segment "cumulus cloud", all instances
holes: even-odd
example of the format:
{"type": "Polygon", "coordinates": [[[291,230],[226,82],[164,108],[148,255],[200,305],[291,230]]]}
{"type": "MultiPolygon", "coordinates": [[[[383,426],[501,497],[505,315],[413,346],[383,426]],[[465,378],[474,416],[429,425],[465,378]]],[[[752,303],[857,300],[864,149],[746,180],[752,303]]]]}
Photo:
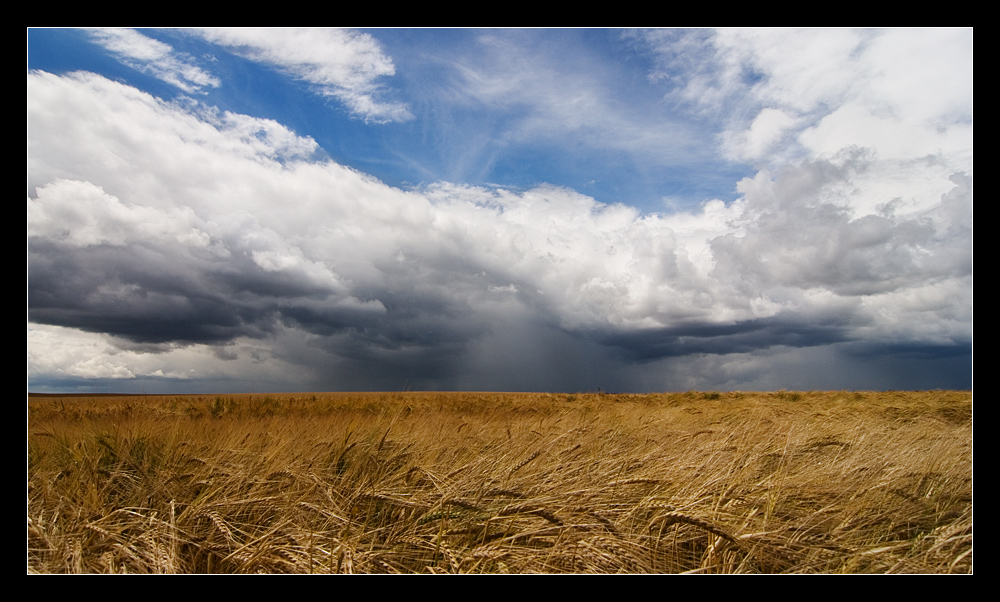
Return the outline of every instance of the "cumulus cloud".
{"type": "Polygon", "coordinates": [[[220,86],[220,80],[196,65],[193,58],[183,53],[177,53],[170,45],[146,36],[132,29],[111,28],[87,30],[89,37],[96,43],[103,47],[125,65],[151,75],[188,93],[197,93],[205,86],[216,87],[220,86]]]}
{"type": "Polygon", "coordinates": [[[884,159],[910,159],[939,154],[965,164],[971,147],[972,65],[971,29],[901,29],[879,30],[835,29],[769,29],[754,28],[711,31],[643,32],[639,35],[658,59],[652,77],[674,83],[669,96],[723,122],[722,150],[735,160],[761,161],[770,144],[782,136],[791,136],[798,145],[766,155],[773,164],[795,156],[830,156],[853,144],[874,150],[884,159]]]}
{"type": "Polygon", "coordinates": [[[32,324],[28,331],[28,367],[33,383],[54,386],[66,391],[94,392],[156,393],[160,382],[170,388],[161,390],[201,392],[212,389],[223,392],[230,392],[244,386],[251,373],[254,388],[285,391],[296,378],[306,383],[315,378],[309,371],[272,353],[270,348],[253,339],[238,339],[224,346],[188,344],[140,344],[108,335],[43,324],[32,324]]]}
{"type": "MultiPolygon", "coordinates": [[[[272,122],[217,111],[194,102],[169,103],[91,73],[60,75],[29,73],[29,317],[38,374],[89,374],[107,377],[183,373],[187,364],[203,379],[258,375],[262,361],[285,388],[372,388],[372,383],[440,388],[592,388],[572,384],[600,377],[606,388],[629,388],[630,366],[673,361],[685,365],[705,354],[752,364],[753,354],[848,345],[859,356],[876,344],[968,349],[971,338],[971,174],[951,171],[947,160],[922,164],[935,186],[919,194],[872,190],[886,162],[876,154],[858,149],[761,172],[739,183],[740,199],[672,215],[645,214],[624,205],[604,204],[572,190],[547,185],[519,191],[441,183],[418,190],[402,191],[315,154],[316,143],[272,122]],[[41,358],[53,336],[78,332],[69,357],[41,358]],[[284,382],[275,366],[289,367],[284,382]]],[[[727,364],[746,382],[758,378],[727,364]]]]}
{"type": "Polygon", "coordinates": [[[280,69],[312,85],[321,95],[333,97],[343,102],[351,113],[369,121],[380,123],[412,120],[413,116],[403,103],[386,100],[379,80],[396,74],[392,59],[383,53],[378,42],[368,34],[335,29],[235,28],[198,30],[199,34],[210,42],[228,47],[248,58],[280,69]]]}
{"type": "Polygon", "coordinates": [[[769,155],[768,151],[772,150],[778,143],[782,142],[787,132],[794,128],[796,119],[781,109],[765,108],[756,116],[747,130],[739,132],[726,132],[723,137],[732,154],[745,160],[757,161],[769,155]]]}

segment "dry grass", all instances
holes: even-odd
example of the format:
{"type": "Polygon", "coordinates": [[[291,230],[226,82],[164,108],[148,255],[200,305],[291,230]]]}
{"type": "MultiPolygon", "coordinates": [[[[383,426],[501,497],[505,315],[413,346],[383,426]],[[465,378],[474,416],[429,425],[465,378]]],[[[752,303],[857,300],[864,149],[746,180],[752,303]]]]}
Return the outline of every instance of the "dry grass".
{"type": "Polygon", "coordinates": [[[29,405],[28,468],[28,571],[42,573],[681,573],[968,573],[972,571],[971,396],[970,392],[864,393],[830,392],[631,395],[443,393],[279,395],[127,398],[30,397],[29,405]]]}

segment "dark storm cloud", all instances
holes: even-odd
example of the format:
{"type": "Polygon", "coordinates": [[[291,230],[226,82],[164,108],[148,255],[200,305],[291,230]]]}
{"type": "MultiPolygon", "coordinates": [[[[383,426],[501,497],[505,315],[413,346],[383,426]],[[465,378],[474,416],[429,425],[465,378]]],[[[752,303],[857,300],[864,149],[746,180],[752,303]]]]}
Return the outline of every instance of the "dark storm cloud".
{"type": "Polygon", "coordinates": [[[900,359],[934,360],[952,358],[966,358],[971,364],[972,347],[970,338],[960,339],[950,343],[933,344],[920,342],[857,342],[843,346],[842,350],[845,354],[862,358],[885,357],[894,357],[900,359]]]}
{"type": "Polygon", "coordinates": [[[271,333],[276,320],[289,319],[305,325],[318,324],[327,332],[352,326],[366,308],[340,307],[331,292],[282,272],[268,272],[244,259],[199,257],[180,245],[150,247],[140,241],[127,246],[100,244],[76,248],[31,237],[29,241],[29,320],[109,334],[140,342],[225,343],[241,336],[259,338],[271,333]]]}
{"type": "Polygon", "coordinates": [[[260,321],[259,317],[233,303],[218,291],[199,286],[200,275],[177,263],[175,257],[137,246],[125,248],[100,245],[79,249],[71,249],[44,241],[29,240],[29,320],[78,328],[93,332],[102,332],[140,342],[224,342],[237,336],[260,332],[254,324],[260,321]]]}
{"type": "Polygon", "coordinates": [[[849,340],[850,328],[834,316],[825,317],[826,324],[783,316],[752,320],[729,325],[701,324],[628,333],[616,333],[596,336],[602,343],[619,348],[632,361],[646,362],[659,359],[697,354],[725,354],[753,352],[778,346],[791,347],[807,347],[831,344],[849,340]]]}

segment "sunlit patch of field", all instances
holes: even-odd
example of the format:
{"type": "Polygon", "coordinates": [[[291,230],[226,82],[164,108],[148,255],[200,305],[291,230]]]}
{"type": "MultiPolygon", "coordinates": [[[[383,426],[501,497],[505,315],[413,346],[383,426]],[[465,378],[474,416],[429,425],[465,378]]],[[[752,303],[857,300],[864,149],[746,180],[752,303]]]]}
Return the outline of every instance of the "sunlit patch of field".
{"type": "Polygon", "coordinates": [[[781,392],[767,393],[687,393],[642,395],[477,393],[367,393],[145,397],[30,397],[28,403],[28,570],[43,573],[563,573],[968,573],[972,571],[972,396],[970,392],[781,392]]]}

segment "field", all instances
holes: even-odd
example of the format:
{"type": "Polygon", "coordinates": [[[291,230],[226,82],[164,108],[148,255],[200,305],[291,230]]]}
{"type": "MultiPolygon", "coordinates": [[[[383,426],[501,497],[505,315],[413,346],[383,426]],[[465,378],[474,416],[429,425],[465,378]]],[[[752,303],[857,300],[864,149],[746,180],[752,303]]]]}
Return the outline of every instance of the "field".
{"type": "Polygon", "coordinates": [[[28,573],[972,573],[972,394],[968,392],[778,392],[768,393],[676,393],[647,395],[474,393],[364,393],[158,397],[28,397],[28,573]]]}

